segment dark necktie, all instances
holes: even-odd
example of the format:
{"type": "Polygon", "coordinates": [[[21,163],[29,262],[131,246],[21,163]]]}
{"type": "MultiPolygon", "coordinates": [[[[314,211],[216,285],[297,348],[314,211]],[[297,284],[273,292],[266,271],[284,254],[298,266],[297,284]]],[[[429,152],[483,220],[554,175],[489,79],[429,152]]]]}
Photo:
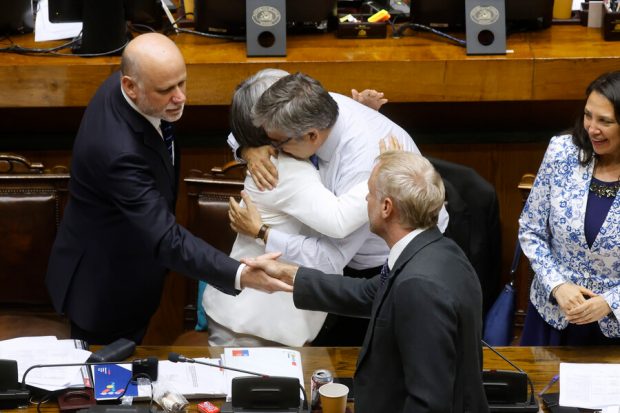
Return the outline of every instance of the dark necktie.
{"type": "Polygon", "coordinates": [[[318,171],[319,168],[319,160],[317,155],[316,154],[312,154],[309,159],[314,166],[318,171]]]}
{"type": "Polygon", "coordinates": [[[161,129],[163,139],[167,149],[170,156],[171,161],[174,165],[173,147],[174,149],[174,125],[171,123],[161,119],[160,129],[161,129]]]}
{"type": "Polygon", "coordinates": [[[390,269],[389,269],[388,265],[388,261],[387,258],[381,269],[380,276],[380,280],[382,286],[388,278],[390,269]]]}

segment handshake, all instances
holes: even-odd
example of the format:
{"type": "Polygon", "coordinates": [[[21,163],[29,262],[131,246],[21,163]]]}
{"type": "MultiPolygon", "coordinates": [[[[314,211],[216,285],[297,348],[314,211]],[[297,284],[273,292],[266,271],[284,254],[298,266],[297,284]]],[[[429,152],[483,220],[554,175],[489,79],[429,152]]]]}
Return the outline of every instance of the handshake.
{"type": "Polygon", "coordinates": [[[240,261],[246,265],[243,269],[241,275],[241,288],[252,288],[269,293],[281,291],[284,292],[293,292],[294,279],[299,266],[283,263],[276,260],[282,255],[278,252],[276,253],[269,253],[253,258],[245,258],[240,261]]]}

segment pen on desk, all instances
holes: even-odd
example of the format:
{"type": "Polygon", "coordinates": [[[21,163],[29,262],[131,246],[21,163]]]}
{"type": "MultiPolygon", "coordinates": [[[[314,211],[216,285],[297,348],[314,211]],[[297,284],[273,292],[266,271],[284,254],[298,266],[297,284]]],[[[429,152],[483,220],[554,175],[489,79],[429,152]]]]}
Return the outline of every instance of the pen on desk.
{"type": "Polygon", "coordinates": [[[541,396],[545,393],[557,382],[559,378],[559,374],[554,376],[553,377],[547,385],[539,392],[539,396],[541,396]]]}

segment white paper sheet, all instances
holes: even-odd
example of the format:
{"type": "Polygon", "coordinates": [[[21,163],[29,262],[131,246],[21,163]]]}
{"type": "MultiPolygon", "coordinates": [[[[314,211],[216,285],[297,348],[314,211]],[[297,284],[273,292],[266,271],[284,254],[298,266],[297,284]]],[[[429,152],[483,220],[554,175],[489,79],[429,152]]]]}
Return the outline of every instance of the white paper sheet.
{"type": "MultiPolygon", "coordinates": [[[[0,341],[0,359],[16,360],[18,365],[18,380],[20,383],[24,374],[32,365],[66,364],[83,363],[90,357],[92,352],[76,348],[73,340],[58,340],[50,335],[40,337],[24,337],[0,341]]],[[[80,366],[74,367],[43,367],[30,370],[26,378],[26,384],[52,391],[69,387],[84,386],[80,366]]]]}
{"type": "Polygon", "coordinates": [[[620,370],[620,364],[597,364],[575,363],[560,363],[560,394],[559,405],[567,407],[573,407],[595,409],[600,409],[609,406],[616,406],[620,405],[620,370]]]}
{"type": "MultiPolygon", "coordinates": [[[[226,378],[223,370],[214,367],[202,365],[194,363],[175,363],[168,361],[159,361],[158,382],[164,382],[170,384],[188,399],[206,397],[225,397],[227,393],[226,378]]],[[[220,359],[197,358],[195,360],[218,365],[220,359]]]]}

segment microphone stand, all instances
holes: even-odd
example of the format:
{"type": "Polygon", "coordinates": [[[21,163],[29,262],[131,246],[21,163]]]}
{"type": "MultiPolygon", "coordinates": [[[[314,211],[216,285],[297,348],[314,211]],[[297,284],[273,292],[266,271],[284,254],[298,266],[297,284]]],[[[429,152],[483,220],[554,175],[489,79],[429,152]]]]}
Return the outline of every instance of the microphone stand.
{"type": "Polygon", "coordinates": [[[221,369],[229,370],[257,376],[267,378],[271,376],[255,372],[237,368],[230,367],[212,363],[200,361],[192,358],[188,358],[177,354],[178,353],[169,353],[169,358],[168,356],[169,361],[176,363],[177,362],[182,362],[199,364],[221,369]]]}
{"type": "MultiPolygon", "coordinates": [[[[175,363],[180,362],[192,363],[204,365],[220,369],[229,370],[243,373],[260,377],[266,379],[282,379],[282,378],[237,368],[201,361],[186,357],[173,352],[168,355],[168,360],[175,363]]],[[[298,384],[303,396],[302,412],[309,412],[308,407],[307,396],[303,385],[297,380],[298,384]]],[[[243,390],[251,394],[251,385],[248,381],[248,385],[242,386],[243,390]]],[[[226,412],[227,404],[229,403],[224,403],[222,413],[226,412]]],[[[250,408],[253,406],[243,406],[250,408]]],[[[234,378],[238,380],[243,378],[234,378]]]]}
{"type": "Polygon", "coordinates": [[[46,364],[39,364],[30,366],[23,374],[21,384],[22,388],[26,388],[26,378],[28,374],[31,371],[38,368],[55,367],[79,367],[99,365],[120,364],[132,364],[131,360],[130,362],[95,362],[73,363],[46,364]]]}

